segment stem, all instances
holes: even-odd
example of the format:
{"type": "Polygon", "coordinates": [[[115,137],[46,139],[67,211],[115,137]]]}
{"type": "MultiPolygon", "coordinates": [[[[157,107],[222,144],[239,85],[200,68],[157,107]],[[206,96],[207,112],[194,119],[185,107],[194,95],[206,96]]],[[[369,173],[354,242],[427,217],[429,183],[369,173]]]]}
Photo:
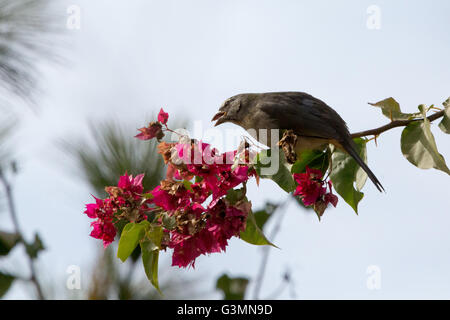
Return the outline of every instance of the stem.
{"type": "MultiPolygon", "coordinates": [[[[370,135],[372,135],[376,136],[384,132],[393,128],[398,127],[407,126],[410,122],[425,120],[422,118],[418,118],[420,119],[402,120],[396,120],[389,123],[383,126],[377,128],[359,132],[351,134],[352,139],[353,138],[362,137],[370,135]]],[[[431,122],[443,116],[445,111],[446,110],[442,110],[432,115],[427,117],[427,119],[431,122]]]]}
{"type": "Polygon", "coordinates": [[[19,235],[20,242],[24,245],[26,254],[28,258],[28,262],[31,273],[31,276],[29,280],[33,283],[36,289],[38,297],[41,301],[45,299],[39,282],[37,278],[34,264],[34,260],[32,256],[28,254],[28,252],[26,249],[26,243],[20,228],[16,212],[15,204],[13,199],[12,188],[4,175],[3,171],[0,168],[0,179],[5,189],[7,199],[8,207],[13,224],[15,231],[15,233],[19,235]]]}
{"type": "MultiPolygon", "coordinates": [[[[256,280],[256,283],[254,291],[254,300],[258,300],[260,292],[268,260],[271,246],[265,246],[264,248],[263,255],[256,280]]],[[[271,241],[273,241],[278,233],[281,227],[281,223],[284,215],[284,211],[281,211],[281,215],[278,220],[276,225],[274,227],[270,236],[271,241]]],[[[282,209],[288,203],[290,199],[290,194],[287,199],[280,205],[276,209],[276,211],[271,215],[274,215],[278,210],[282,209]]]]}

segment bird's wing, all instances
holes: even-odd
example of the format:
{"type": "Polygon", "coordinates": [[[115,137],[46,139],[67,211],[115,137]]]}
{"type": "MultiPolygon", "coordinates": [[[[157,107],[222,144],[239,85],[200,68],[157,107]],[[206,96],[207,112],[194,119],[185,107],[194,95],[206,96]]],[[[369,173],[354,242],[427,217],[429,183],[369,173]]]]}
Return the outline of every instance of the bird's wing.
{"type": "Polygon", "coordinates": [[[348,132],[347,126],[342,118],[331,108],[322,101],[308,94],[299,92],[283,92],[281,93],[275,93],[263,94],[258,100],[257,104],[259,109],[267,114],[268,116],[277,121],[280,129],[290,129],[299,135],[329,139],[341,140],[348,132]]]}

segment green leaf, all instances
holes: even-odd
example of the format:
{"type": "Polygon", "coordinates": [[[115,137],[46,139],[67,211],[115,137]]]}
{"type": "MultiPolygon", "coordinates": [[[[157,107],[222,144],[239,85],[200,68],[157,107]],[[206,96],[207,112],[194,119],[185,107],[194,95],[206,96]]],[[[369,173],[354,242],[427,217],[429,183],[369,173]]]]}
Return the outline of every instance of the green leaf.
{"type": "Polygon", "coordinates": [[[236,278],[230,278],[227,274],[223,274],[222,276],[217,279],[216,288],[222,291],[224,295],[224,300],[243,300],[245,295],[245,294],[249,281],[247,278],[238,277],[236,278]]]}
{"type": "Polygon", "coordinates": [[[192,191],[192,186],[191,188],[192,182],[187,180],[183,180],[182,182],[185,188],[186,189],[190,191],[192,191]]]}
{"type": "Polygon", "coordinates": [[[158,270],[159,250],[159,246],[149,239],[145,239],[140,243],[142,254],[142,259],[144,267],[145,272],[147,277],[158,292],[162,295],[162,293],[159,287],[158,278],[158,270]]]}
{"type": "Polygon", "coordinates": [[[27,243],[25,246],[26,246],[26,250],[28,255],[32,258],[34,259],[38,257],[39,252],[45,249],[45,247],[39,235],[36,232],[34,239],[34,241],[30,244],[27,243]]]}
{"type": "Polygon", "coordinates": [[[444,114],[443,118],[439,124],[439,128],[445,133],[450,134],[450,96],[443,104],[445,108],[444,114]]]}
{"type": "Polygon", "coordinates": [[[240,188],[238,189],[231,189],[227,191],[226,199],[231,205],[235,205],[238,201],[245,199],[246,195],[245,192],[245,188],[240,188]]]}
{"type": "Polygon", "coordinates": [[[177,225],[177,224],[176,220],[174,216],[170,216],[167,212],[164,212],[162,215],[162,223],[164,227],[165,228],[169,230],[174,230],[177,225]]]}
{"type": "Polygon", "coordinates": [[[152,227],[148,233],[147,231],[147,235],[150,240],[155,244],[158,249],[160,249],[162,239],[163,235],[163,228],[160,226],[152,226],[152,227]]]}
{"type": "Polygon", "coordinates": [[[140,240],[144,237],[146,229],[150,226],[150,223],[146,220],[136,223],[129,223],[124,227],[119,241],[118,250],[117,254],[118,258],[125,262],[130,255],[131,255],[133,251],[137,246],[140,240]]]}
{"type": "Polygon", "coordinates": [[[275,204],[268,202],[264,205],[264,207],[258,210],[253,212],[253,213],[255,220],[257,226],[262,230],[267,222],[278,207],[278,204],[275,204]]]}
{"type": "MultiPolygon", "coordinates": [[[[364,196],[364,194],[356,189],[354,185],[356,181],[359,188],[363,186],[366,178],[359,172],[360,168],[354,159],[347,153],[339,149],[335,148],[332,154],[332,168],[330,174],[330,178],[337,193],[353,208],[356,213],[358,213],[358,204],[364,196]]],[[[356,145],[356,150],[363,159],[366,158],[365,153],[365,148],[366,140],[357,137],[354,141],[356,145]]]]}
{"type": "Polygon", "coordinates": [[[149,192],[147,193],[142,194],[142,197],[146,199],[153,199],[154,197],[152,193],[149,192]]]}
{"type": "Polygon", "coordinates": [[[246,229],[240,233],[240,238],[248,243],[255,245],[270,245],[276,247],[276,246],[269,241],[265,236],[260,228],[258,227],[254,214],[250,211],[248,215],[246,225],[246,229]]]}
{"type": "Polygon", "coordinates": [[[292,165],[291,169],[291,173],[302,173],[306,172],[306,166],[312,168],[321,170],[324,174],[327,170],[329,165],[328,153],[316,150],[305,150],[298,156],[298,160],[292,165]]]}
{"type": "Polygon", "coordinates": [[[0,231],[0,256],[7,255],[12,249],[20,240],[20,236],[16,233],[12,233],[8,232],[0,231]]]}
{"type": "Polygon", "coordinates": [[[2,298],[7,292],[11,286],[15,278],[14,276],[10,275],[0,272],[0,298],[2,298]]]}
{"type": "Polygon", "coordinates": [[[438,151],[437,146],[433,135],[430,129],[430,121],[425,117],[424,120],[411,122],[403,129],[401,137],[401,150],[406,159],[414,165],[422,169],[427,169],[434,168],[450,174],[450,171],[446,164],[445,160],[442,155],[438,151]]]}
{"type": "Polygon", "coordinates": [[[267,178],[272,180],[278,184],[283,190],[289,193],[295,190],[296,185],[290,172],[289,166],[286,162],[284,153],[279,148],[277,152],[273,152],[270,148],[270,150],[262,150],[257,156],[255,167],[258,174],[261,178],[267,178]],[[278,170],[273,169],[278,167],[278,170]],[[271,172],[266,174],[265,172],[271,172]]]}
{"type": "Polygon", "coordinates": [[[376,107],[380,107],[382,111],[382,114],[393,121],[398,120],[407,120],[422,116],[421,115],[421,113],[405,113],[401,112],[400,106],[396,100],[391,97],[375,103],[368,103],[371,105],[376,107]]]}
{"type": "Polygon", "coordinates": [[[258,210],[253,213],[254,215],[256,225],[257,225],[262,231],[265,224],[268,220],[270,218],[270,214],[265,210],[258,210]]]}

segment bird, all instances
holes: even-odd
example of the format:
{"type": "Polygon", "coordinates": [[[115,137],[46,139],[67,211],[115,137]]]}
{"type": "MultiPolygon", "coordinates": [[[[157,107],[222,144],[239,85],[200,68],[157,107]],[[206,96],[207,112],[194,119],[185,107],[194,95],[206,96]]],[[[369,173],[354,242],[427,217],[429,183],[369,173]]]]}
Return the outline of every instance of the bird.
{"type": "MultiPolygon", "coordinates": [[[[295,147],[295,153],[300,154],[304,149],[317,150],[322,150],[331,144],[348,153],[367,174],[367,175],[381,193],[385,189],[375,175],[361,158],[358,153],[347,126],[345,122],[337,112],[321,100],[305,92],[298,92],[291,91],[287,92],[247,93],[235,95],[225,100],[211,121],[215,122],[215,126],[228,122],[238,125],[248,131],[266,129],[269,135],[270,129],[291,130],[298,138],[295,147]]],[[[261,138],[257,135],[257,140],[264,143],[261,138]]],[[[271,142],[270,136],[265,140],[271,142]]]]}

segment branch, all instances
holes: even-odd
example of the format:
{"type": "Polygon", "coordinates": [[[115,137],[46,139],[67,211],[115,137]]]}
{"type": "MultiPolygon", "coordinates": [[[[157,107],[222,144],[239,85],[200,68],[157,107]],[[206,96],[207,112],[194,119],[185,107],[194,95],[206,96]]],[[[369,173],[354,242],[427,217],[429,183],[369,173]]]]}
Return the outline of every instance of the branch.
{"type": "MultiPolygon", "coordinates": [[[[359,132],[350,134],[352,138],[362,137],[372,135],[376,136],[384,132],[393,128],[398,127],[406,126],[410,123],[416,121],[420,121],[424,119],[422,118],[418,118],[420,119],[402,120],[396,120],[389,123],[383,126],[377,128],[359,132]]],[[[427,117],[427,119],[431,122],[443,116],[445,111],[443,110],[432,115],[427,117]]]]}
{"type": "MultiPolygon", "coordinates": [[[[7,180],[2,170],[0,168],[0,179],[5,189],[8,205],[8,207],[14,227],[15,233],[19,235],[20,242],[25,246],[25,249],[27,245],[24,238],[20,228],[16,212],[12,193],[12,189],[10,184],[7,180]]],[[[25,250],[28,260],[29,266],[31,272],[31,276],[29,280],[33,283],[36,289],[38,296],[39,300],[44,300],[44,296],[39,282],[37,278],[34,263],[34,259],[28,252],[28,250],[25,250]]]]}

